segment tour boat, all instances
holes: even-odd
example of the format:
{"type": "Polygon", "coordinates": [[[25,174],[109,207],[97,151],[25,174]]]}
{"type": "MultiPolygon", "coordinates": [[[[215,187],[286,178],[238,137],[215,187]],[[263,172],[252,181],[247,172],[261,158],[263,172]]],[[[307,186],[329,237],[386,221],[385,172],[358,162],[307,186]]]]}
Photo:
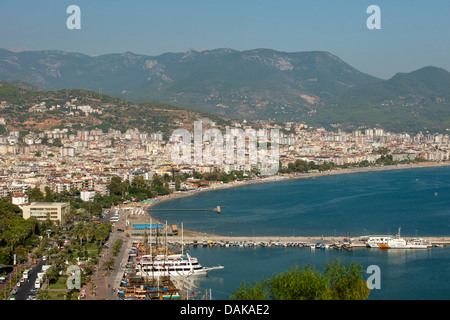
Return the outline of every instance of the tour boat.
{"type": "Polygon", "coordinates": [[[369,236],[366,241],[366,246],[372,248],[387,248],[387,241],[393,238],[390,236],[369,236]]]}
{"type": "Polygon", "coordinates": [[[428,249],[428,243],[424,240],[420,238],[415,238],[408,241],[400,237],[400,232],[401,228],[399,228],[396,237],[386,236],[371,236],[367,238],[366,245],[372,248],[376,247],[384,249],[428,249]]]}
{"type": "Polygon", "coordinates": [[[209,267],[202,267],[196,258],[192,257],[188,254],[171,254],[169,255],[158,255],[154,256],[150,255],[142,255],[136,272],[142,276],[152,277],[169,276],[173,277],[188,276],[206,276],[210,271],[224,268],[223,266],[209,267]]]}

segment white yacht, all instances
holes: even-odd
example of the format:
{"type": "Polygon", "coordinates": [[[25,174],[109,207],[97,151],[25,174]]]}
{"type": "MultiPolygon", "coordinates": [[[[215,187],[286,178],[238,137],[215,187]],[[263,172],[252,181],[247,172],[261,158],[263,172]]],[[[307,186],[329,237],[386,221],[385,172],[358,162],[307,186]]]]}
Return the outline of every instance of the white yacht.
{"type": "Polygon", "coordinates": [[[143,276],[152,277],[169,276],[173,277],[202,276],[206,276],[209,271],[224,268],[223,266],[209,267],[205,267],[201,266],[197,259],[192,257],[188,254],[171,254],[169,255],[158,255],[154,256],[150,255],[146,255],[142,256],[137,266],[137,274],[143,276]]]}

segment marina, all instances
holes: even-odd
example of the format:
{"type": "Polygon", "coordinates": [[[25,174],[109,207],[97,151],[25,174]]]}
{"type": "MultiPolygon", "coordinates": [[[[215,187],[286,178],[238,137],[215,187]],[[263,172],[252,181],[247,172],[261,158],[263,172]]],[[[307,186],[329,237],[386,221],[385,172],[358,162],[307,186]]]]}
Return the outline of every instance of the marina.
{"type": "MultiPolygon", "coordinates": [[[[199,278],[191,288],[191,292],[212,292],[212,299],[226,299],[244,280],[249,281],[271,276],[275,273],[285,271],[294,265],[310,264],[319,267],[331,259],[360,263],[366,268],[370,265],[378,265],[382,272],[382,290],[374,290],[368,299],[428,299],[450,297],[449,287],[440,285],[450,280],[445,272],[448,268],[450,241],[448,234],[448,168],[426,168],[420,169],[323,177],[319,179],[290,181],[244,186],[233,189],[202,193],[169,201],[154,201],[155,207],[132,215],[133,210],[127,210],[128,220],[124,235],[129,234],[130,240],[141,239],[149,222],[154,221],[155,225],[146,230],[154,236],[167,234],[168,247],[182,249],[197,260],[201,266],[225,266],[221,269],[199,278]],[[224,209],[219,216],[206,211],[170,210],[178,209],[216,208],[220,204],[224,209]],[[378,245],[383,242],[390,244],[385,247],[378,245]]],[[[179,288],[183,289],[183,281],[173,279],[179,288]]]]}

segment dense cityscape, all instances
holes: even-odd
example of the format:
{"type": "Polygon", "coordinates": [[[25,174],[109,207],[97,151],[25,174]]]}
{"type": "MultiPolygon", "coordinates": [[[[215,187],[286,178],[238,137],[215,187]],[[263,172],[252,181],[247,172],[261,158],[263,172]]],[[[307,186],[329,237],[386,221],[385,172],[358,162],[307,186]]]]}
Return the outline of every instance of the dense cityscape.
{"type": "MultiPolygon", "coordinates": [[[[253,165],[248,162],[242,165],[232,164],[208,165],[209,164],[174,165],[171,154],[176,142],[168,138],[164,140],[161,132],[143,132],[136,129],[120,130],[120,128],[110,129],[106,132],[100,129],[88,130],[74,130],[69,127],[43,131],[26,133],[17,131],[6,132],[0,136],[0,151],[3,167],[0,188],[0,196],[4,197],[12,195],[14,204],[22,204],[28,202],[18,196],[37,186],[43,192],[47,186],[55,193],[74,190],[89,190],[81,195],[83,200],[92,200],[95,193],[107,195],[109,191],[106,187],[113,176],[118,176],[123,180],[131,181],[136,176],[141,176],[146,180],[152,180],[154,174],[160,176],[185,174],[192,177],[195,172],[202,173],[241,171],[258,169],[258,165],[253,165]]],[[[277,124],[264,124],[264,129],[276,129],[280,130],[279,141],[279,151],[280,171],[285,172],[289,165],[299,159],[317,164],[332,164],[342,166],[387,164],[404,161],[449,161],[449,148],[450,140],[448,134],[421,133],[415,134],[387,132],[379,128],[368,128],[347,132],[339,130],[335,132],[328,131],[322,128],[313,128],[301,123],[286,123],[281,125],[277,124]]],[[[240,123],[235,122],[233,127],[245,130],[252,127],[244,121],[240,123]]],[[[89,106],[74,107],[88,112],[93,109],[89,106]]],[[[185,178],[180,188],[185,189],[190,187],[185,178]]],[[[175,181],[170,181],[170,189],[175,190],[175,181]]]]}

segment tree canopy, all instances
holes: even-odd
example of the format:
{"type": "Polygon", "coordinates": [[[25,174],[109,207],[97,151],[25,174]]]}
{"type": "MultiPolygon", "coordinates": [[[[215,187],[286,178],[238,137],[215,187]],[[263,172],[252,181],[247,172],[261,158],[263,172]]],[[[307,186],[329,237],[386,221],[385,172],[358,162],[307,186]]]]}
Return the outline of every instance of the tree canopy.
{"type": "Polygon", "coordinates": [[[338,260],[333,260],[324,265],[324,273],[316,268],[309,265],[301,266],[295,266],[288,270],[280,273],[271,278],[256,281],[251,284],[244,282],[239,287],[230,297],[231,300],[365,300],[369,296],[370,292],[363,278],[364,273],[360,264],[351,263],[343,266],[338,260]]]}

